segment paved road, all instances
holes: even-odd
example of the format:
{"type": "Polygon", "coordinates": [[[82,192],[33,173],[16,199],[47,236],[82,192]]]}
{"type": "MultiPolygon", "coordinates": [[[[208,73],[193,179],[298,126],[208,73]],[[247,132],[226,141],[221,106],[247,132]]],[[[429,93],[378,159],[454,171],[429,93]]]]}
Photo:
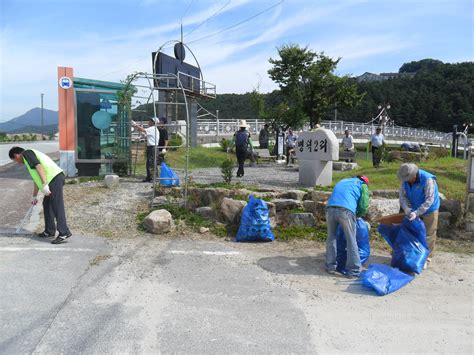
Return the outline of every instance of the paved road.
{"type": "Polygon", "coordinates": [[[0,144],[0,166],[6,165],[11,162],[8,156],[9,150],[14,146],[20,146],[26,149],[36,149],[44,153],[50,153],[54,152],[59,151],[59,141],[41,141],[39,142],[24,142],[8,143],[4,143],[0,144]]]}

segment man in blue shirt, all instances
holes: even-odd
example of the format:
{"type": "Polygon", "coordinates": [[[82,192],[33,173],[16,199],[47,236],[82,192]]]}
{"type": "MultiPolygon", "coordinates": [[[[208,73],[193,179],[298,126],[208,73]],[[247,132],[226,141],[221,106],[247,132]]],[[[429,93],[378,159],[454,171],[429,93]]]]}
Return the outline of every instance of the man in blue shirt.
{"type": "Polygon", "coordinates": [[[406,163],[401,165],[397,173],[401,183],[399,191],[399,196],[400,206],[411,221],[418,217],[423,220],[425,227],[428,246],[430,250],[430,255],[427,261],[429,263],[434,252],[437,235],[438,217],[440,202],[438,187],[436,181],[436,177],[428,172],[418,168],[418,166],[412,163],[406,163]]]}
{"type": "Polygon", "coordinates": [[[326,271],[331,274],[336,274],[336,268],[337,264],[336,259],[337,254],[336,241],[336,229],[340,224],[346,238],[347,256],[346,267],[348,271],[345,276],[349,278],[359,278],[361,263],[356,237],[356,217],[366,215],[369,204],[369,192],[368,188],[369,180],[366,176],[355,176],[355,177],[343,179],[336,184],[330,197],[327,204],[326,210],[327,230],[328,234],[326,244],[326,271]]]}

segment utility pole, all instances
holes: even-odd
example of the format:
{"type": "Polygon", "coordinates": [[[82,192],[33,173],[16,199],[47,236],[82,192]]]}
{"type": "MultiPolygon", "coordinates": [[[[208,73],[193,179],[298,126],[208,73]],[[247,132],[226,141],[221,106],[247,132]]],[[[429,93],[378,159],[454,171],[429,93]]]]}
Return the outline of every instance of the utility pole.
{"type": "Polygon", "coordinates": [[[44,94],[43,93],[39,94],[41,95],[41,139],[43,139],[43,135],[44,131],[43,129],[44,124],[43,107],[43,98],[44,94]]]}

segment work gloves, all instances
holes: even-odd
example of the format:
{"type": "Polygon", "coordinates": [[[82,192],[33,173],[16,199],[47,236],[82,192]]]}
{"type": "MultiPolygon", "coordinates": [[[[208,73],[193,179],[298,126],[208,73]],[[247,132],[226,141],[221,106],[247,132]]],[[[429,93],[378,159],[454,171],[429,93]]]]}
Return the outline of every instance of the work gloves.
{"type": "Polygon", "coordinates": [[[411,212],[408,216],[409,221],[411,221],[415,220],[417,216],[415,212],[411,212]]]}
{"type": "Polygon", "coordinates": [[[43,185],[42,192],[43,192],[45,196],[49,196],[51,193],[51,191],[48,184],[44,184],[46,185],[43,185]]]}
{"type": "Polygon", "coordinates": [[[32,199],[31,203],[32,205],[36,205],[38,203],[38,199],[37,196],[33,196],[32,199]]]}

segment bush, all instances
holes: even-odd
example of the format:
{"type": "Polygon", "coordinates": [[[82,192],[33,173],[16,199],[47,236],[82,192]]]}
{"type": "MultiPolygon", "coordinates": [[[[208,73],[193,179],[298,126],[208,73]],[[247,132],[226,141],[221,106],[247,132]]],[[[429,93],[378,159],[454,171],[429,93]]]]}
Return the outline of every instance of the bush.
{"type": "Polygon", "coordinates": [[[227,152],[231,150],[232,144],[232,140],[223,138],[222,139],[219,143],[222,150],[222,151],[227,152]]]}
{"type": "Polygon", "coordinates": [[[226,158],[221,165],[221,172],[225,183],[231,183],[233,172],[234,165],[234,161],[232,159],[226,158]]]}
{"type": "MultiPolygon", "coordinates": [[[[173,147],[180,146],[183,144],[183,140],[181,136],[180,135],[175,133],[176,134],[171,134],[169,135],[169,139],[168,146],[173,147]]],[[[169,148],[172,150],[176,150],[178,148],[169,148]]]]}

